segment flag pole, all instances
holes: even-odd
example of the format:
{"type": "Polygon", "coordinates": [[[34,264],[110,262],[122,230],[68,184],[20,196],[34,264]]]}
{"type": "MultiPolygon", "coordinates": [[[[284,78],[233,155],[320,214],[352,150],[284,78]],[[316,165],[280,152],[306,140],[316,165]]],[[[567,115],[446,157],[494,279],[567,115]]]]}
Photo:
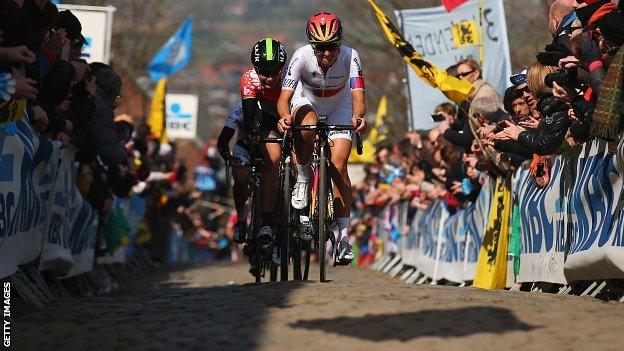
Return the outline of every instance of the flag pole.
{"type": "Polygon", "coordinates": [[[484,41],[485,43],[484,33],[483,20],[484,14],[483,10],[484,6],[484,0],[478,0],[479,22],[480,39],[479,48],[479,62],[482,70],[483,70],[484,52],[484,41]]]}

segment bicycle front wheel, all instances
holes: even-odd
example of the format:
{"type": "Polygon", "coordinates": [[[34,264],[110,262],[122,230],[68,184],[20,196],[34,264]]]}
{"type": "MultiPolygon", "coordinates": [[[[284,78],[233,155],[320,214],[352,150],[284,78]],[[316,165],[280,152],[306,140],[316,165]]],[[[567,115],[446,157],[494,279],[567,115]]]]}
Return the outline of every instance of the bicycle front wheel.
{"type": "Polygon", "coordinates": [[[280,273],[280,281],[288,281],[289,259],[290,254],[289,252],[291,241],[291,228],[290,224],[291,220],[291,207],[290,203],[291,191],[290,189],[291,185],[291,172],[290,163],[285,162],[284,167],[282,186],[282,197],[279,221],[280,249],[280,258],[281,262],[280,273]]]}
{"type": "Polygon", "coordinates": [[[326,194],[327,190],[327,163],[326,156],[322,148],[319,163],[319,173],[318,184],[319,184],[317,196],[318,200],[318,239],[319,243],[318,247],[319,259],[319,266],[320,282],[326,282],[326,245],[327,237],[326,226],[327,204],[327,198],[326,194]]]}

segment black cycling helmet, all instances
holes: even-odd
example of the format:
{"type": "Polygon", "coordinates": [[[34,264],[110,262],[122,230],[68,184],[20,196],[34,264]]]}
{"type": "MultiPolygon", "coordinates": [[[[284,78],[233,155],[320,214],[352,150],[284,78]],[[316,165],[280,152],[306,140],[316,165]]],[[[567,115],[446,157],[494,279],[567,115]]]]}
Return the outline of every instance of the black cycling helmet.
{"type": "Polygon", "coordinates": [[[251,61],[258,74],[266,76],[272,76],[277,72],[285,65],[287,58],[286,52],[282,44],[277,40],[270,38],[265,38],[255,44],[251,52],[251,61]]]}

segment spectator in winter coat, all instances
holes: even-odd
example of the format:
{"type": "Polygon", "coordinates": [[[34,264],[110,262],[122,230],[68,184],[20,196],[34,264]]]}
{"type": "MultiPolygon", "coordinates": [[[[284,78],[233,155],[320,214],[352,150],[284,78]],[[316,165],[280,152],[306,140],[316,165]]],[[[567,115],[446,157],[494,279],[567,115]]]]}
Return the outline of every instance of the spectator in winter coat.
{"type": "Polygon", "coordinates": [[[110,67],[104,64],[98,63],[91,65],[93,77],[91,81],[95,80],[95,87],[90,86],[91,92],[94,97],[95,109],[92,122],[87,123],[93,143],[98,154],[104,163],[109,166],[125,163],[127,159],[127,150],[120,142],[117,136],[114,121],[114,110],[118,102],[122,87],[122,81],[118,74],[110,67]]]}

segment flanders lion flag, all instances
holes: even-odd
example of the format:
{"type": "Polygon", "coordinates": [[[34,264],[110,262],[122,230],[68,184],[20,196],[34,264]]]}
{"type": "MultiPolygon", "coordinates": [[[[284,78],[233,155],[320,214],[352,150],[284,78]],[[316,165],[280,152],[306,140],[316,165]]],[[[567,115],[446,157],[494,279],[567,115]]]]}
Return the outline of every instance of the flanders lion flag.
{"type": "Polygon", "coordinates": [[[397,49],[403,58],[404,61],[408,63],[418,76],[433,87],[437,88],[450,100],[456,103],[460,103],[469,97],[474,88],[471,83],[465,80],[461,80],[447,74],[446,71],[438,69],[436,66],[424,60],[421,55],[416,52],[412,45],[405,40],[396,28],[388,19],[381,9],[377,6],[373,0],[367,0],[374,10],[378,20],[387,38],[397,49]]]}
{"type": "Polygon", "coordinates": [[[507,273],[507,262],[509,227],[512,206],[511,199],[511,181],[509,177],[503,178],[499,177],[496,182],[495,191],[491,205],[488,223],[481,247],[477,263],[477,269],[473,285],[474,287],[486,289],[502,289],[506,287],[507,273]]]}
{"type": "Polygon", "coordinates": [[[162,143],[167,143],[168,139],[166,135],[166,125],[165,104],[165,100],[167,88],[167,78],[162,78],[157,83],[152,98],[151,106],[147,121],[152,136],[157,139],[162,143]]]}

